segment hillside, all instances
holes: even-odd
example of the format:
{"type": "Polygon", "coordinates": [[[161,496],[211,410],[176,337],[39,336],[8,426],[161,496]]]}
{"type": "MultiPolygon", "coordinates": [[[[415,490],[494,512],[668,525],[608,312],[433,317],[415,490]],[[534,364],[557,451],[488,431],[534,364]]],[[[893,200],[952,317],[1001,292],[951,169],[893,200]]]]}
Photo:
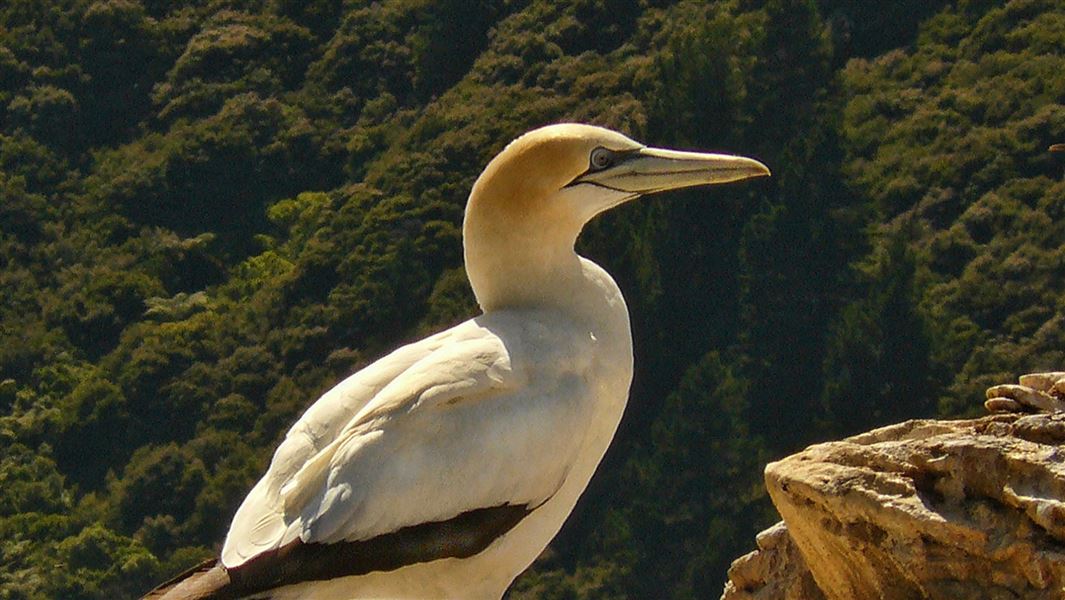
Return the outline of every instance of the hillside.
{"type": "Polygon", "coordinates": [[[510,594],[514,598],[717,598],[730,560],[753,547],[753,534],[776,520],[761,485],[761,465],[812,443],[907,418],[972,414],[980,408],[983,387],[1023,372],[1065,366],[1064,162],[1045,148],[1065,139],[1065,9],[1052,0],[899,2],[867,9],[836,0],[658,1],[430,0],[189,0],[13,0],[0,7],[0,599],[130,597],[217,550],[232,514],[290,424],[322,391],[395,346],[477,314],[461,265],[460,224],[468,189],[487,160],[520,132],[550,122],[577,120],[612,127],[653,145],[743,153],[771,165],[774,178],[740,186],[696,190],[634,203],[591,224],[579,249],[616,275],[632,310],[638,373],[619,437],[564,532],[510,594]]]}

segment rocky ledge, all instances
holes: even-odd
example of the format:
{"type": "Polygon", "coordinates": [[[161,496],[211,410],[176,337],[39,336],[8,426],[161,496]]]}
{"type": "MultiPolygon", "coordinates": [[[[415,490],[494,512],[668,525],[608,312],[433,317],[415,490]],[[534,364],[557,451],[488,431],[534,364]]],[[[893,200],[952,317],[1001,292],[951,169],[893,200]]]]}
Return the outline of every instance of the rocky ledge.
{"type": "Polygon", "coordinates": [[[784,521],[758,536],[758,550],[734,561],[722,599],[828,600],[929,598],[946,600],[1014,598],[1065,599],[1065,413],[1048,414],[1003,414],[967,421],[909,421],[839,441],[816,445],[766,467],[766,480],[770,495],[784,521]]]}

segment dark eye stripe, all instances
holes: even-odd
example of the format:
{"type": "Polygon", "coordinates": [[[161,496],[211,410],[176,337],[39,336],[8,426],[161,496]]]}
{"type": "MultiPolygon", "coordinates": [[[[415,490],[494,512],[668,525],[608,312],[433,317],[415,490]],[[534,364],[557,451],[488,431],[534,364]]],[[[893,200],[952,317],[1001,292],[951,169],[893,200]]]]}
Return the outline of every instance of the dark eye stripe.
{"type": "Polygon", "coordinates": [[[589,168],[563,187],[567,188],[586,182],[582,179],[587,176],[609,168],[614,167],[635,156],[639,155],[639,148],[628,150],[620,150],[616,151],[603,147],[596,147],[589,156],[589,168]],[[605,154],[609,159],[609,163],[597,165],[595,159],[598,154],[605,154]]]}

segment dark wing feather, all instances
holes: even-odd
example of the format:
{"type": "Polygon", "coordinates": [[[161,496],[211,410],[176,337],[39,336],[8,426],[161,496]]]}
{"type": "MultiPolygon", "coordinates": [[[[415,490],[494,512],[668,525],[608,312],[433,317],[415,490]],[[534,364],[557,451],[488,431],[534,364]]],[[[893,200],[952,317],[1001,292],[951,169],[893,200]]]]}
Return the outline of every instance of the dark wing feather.
{"type": "Polygon", "coordinates": [[[144,596],[140,600],[232,600],[240,597],[240,592],[236,590],[225,568],[219,563],[218,559],[210,559],[188,570],[157,587],[144,596]]]}
{"type": "Polygon", "coordinates": [[[377,571],[391,571],[409,565],[446,558],[468,558],[484,550],[494,541],[511,529],[536,508],[525,505],[503,505],[467,511],[448,520],[418,524],[366,540],[328,544],[304,542],[297,540],[275,550],[264,552],[236,568],[226,569],[215,559],[197,566],[150,592],[141,600],[233,600],[287,585],[361,575],[377,571]]]}

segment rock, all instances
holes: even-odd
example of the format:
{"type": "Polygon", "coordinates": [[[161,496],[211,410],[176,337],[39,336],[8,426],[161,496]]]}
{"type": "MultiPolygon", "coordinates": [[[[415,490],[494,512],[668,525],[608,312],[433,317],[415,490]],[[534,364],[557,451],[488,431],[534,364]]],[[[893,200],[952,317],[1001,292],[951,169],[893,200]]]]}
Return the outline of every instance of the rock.
{"type": "Polygon", "coordinates": [[[992,413],[1039,412],[1065,412],[1065,372],[1042,372],[1022,375],[1017,384],[1006,384],[993,386],[986,391],[985,408],[992,413]]]}
{"type": "Polygon", "coordinates": [[[758,549],[734,561],[728,573],[729,577],[721,600],[824,600],[825,596],[820,591],[796,546],[789,535],[785,524],[781,522],[759,534],[756,539],[758,549]]]}
{"type": "Polygon", "coordinates": [[[1065,422],[1065,414],[997,415],[969,421],[910,421],[839,441],[816,445],[765,468],[768,490],[787,527],[777,526],[759,536],[759,550],[734,562],[724,598],[784,598],[792,600],[913,599],[1065,598],[1065,422]],[[821,592],[809,589],[805,581],[812,576],[821,592]]]}

